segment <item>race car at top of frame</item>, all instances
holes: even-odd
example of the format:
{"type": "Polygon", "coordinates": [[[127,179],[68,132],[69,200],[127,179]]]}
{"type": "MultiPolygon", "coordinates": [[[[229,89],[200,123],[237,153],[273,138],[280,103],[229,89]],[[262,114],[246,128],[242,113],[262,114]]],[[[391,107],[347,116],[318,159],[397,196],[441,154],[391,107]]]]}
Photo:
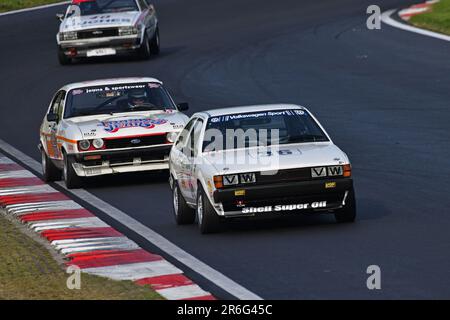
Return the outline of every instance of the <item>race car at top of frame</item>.
{"type": "Polygon", "coordinates": [[[58,33],[56,37],[58,49],[58,57],[60,64],[65,65],[69,64],[76,58],[122,55],[127,54],[134,54],[143,59],[149,59],[152,54],[160,54],[160,38],[158,20],[154,5],[147,0],[73,0],[64,14],[57,14],[57,18],[61,21],[58,33]]]}
{"type": "Polygon", "coordinates": [[[63,86],[54,96],[40,127],[40,145],[44,180],[48,182],[64,179],[68,188],[82,187],[84,178],[118,173],[169,170],[175,220],[179,225],[198,223],[201,233],[213,233],[221,230],[225,220],[270,217],[298,213],[332,213],[338,222],[353,222],[357,214],[351,166],[348,156],[335,145],[326,131],[309,110],[301,106],[284,104],[251,106],[217,109],[195,113],[190,119],[181,112],[188,109],[187,102],[177,105],[159,80],[152,78],[125,78],[82,82],[63,86]]]}

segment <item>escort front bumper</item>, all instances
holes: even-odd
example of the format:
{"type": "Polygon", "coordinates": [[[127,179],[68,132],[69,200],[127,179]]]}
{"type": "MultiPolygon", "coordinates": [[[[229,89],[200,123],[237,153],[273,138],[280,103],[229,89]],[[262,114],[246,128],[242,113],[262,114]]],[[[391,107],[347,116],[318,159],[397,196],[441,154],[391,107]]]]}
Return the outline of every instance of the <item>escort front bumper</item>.
{"type": "Polygon", "coordinates": [[[173,145],[166,145],[168,146],[153,147],[135,150],[131,149],[123,150],[112,150],[93,152],[71,155],[74,159],[73,167],[77,175],[81,177],[89,177],[119,173],[135,172],[161,170],[165,170],[169,168],[168,162],[170,150],[173,145]]]}

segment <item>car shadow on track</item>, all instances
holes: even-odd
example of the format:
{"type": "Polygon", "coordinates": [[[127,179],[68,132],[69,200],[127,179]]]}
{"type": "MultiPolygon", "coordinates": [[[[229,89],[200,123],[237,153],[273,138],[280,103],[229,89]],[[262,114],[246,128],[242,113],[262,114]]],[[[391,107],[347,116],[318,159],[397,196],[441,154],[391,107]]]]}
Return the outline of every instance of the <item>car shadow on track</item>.
{"type": "Polygon", "coordinates": [[[312,214],[308,215],[302,214],[294,214],[289,216],[261,219],[247,219],[231,221],[227,221],[224,225],[224,232],[233,233],[233,234],[243,232],[263,232],[267,231],[270,232],[276,230],[289,230],[310,229],[314,227],[320,226],[320,227],[337,225],[332,214],[312,214]]]}
{"type": "Polygon", "coordinates": [[[368,198],[358,198],[357,201],[358,215],[357,219],[365,221],[368,220],[378,220],[386,217],[391,215],[392,211],[386,206],[382,205],[382,201],[376,199],[368,198]]]}
{"type": "Polygon", "coordinates": [[[289,231],[293,230],[298,231],[309,231],[311,230],[329,228],[346,230],[360,223],[364,223],[371,220],[377,220],[382,219],[391,214],[390,210],[375,199],[370,199],[362,198],[357,201],[358,211],[355,223],[337,223],[332,213],[293,214],[289,215],[265,219],[254,219],[250,218],[232,221],[227,221],[224,225],[224,232],[233,234],[255,232],[262,232],[283,231],[281,230],[289,231]]]}
{"type": "Polygon", "coordinates": [[[163,171],[148,172],[126,173],[93,177],[84,180],[84,189],[94,188],[98,189],[107,188],[114,188],[121,187],[159,184],[157,185],[166,184],[169,191],[169,175],[168,171],[161,170],[163,171]]]}

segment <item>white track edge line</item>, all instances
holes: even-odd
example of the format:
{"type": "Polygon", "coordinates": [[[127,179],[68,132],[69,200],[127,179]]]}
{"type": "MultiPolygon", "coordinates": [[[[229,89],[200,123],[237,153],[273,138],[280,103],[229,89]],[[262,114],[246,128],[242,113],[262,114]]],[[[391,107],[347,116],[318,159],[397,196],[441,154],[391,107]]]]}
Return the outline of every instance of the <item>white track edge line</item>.
{"type": "Polygon", "coordinates": [[[391,18],[391,16],[396,10],[397,9],[393,9],[382,13],[381,17],[381,21],[382,21],[386,24],[391,26],[397,28],[412,32],[426,36],[436,38],[441,40],[450,41],[450,36],[427,30],[422,29],[398,22],[391,18]]]}
{"type": "Polygon", "coordinates": [[[210,295],[211,294],[205,291],[196,284],[191,284],[193,285],[176,286],[168,288],[163,289],[155,290],[160,295],[169,300],[179,300],[191,298],[201,297],[210,295]]]}
{"type": "Polygon", "coordinates": [[[134,281],[150,277],[155,277],[169,275],[182,274],[182,271],[166,260],[160,260],[158,261],[142,262],[109,266],[86,268],[82,269],[82,272],[106,277],[117,280],[129,280],[134,281]]]}
{"type": "MultiPolygon", "coordinates": [[[[131,230],[135,232],[157,247],[189,268],[240,300],[263,300],[262,298],[213,268],[193,256],[156,232],[129,216],[127,214],[102,200],[83,189],[73,190],[68,190],[62,183],[58,183],[70,193],[82,199],[94,207],[95,207],[131,230]]],[[[41,164],[27,155],[0,139],[0,149],[9,154],[30,168],[39,173],[42,173],[41,164]]]]}

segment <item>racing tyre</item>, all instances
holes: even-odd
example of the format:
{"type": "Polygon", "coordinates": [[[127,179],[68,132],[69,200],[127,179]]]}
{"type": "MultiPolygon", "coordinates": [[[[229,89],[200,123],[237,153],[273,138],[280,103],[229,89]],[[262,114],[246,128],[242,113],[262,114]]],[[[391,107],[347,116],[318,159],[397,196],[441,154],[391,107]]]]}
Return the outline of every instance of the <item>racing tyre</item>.
{"type": "Polygon", "coordinates": [[[199,188],[197,198],[197,204],[196,213],[199,227],[202,234],[215,233],[221,231],[222,227],[220,219],[216,212],[212,206],[203,189],[198,182],[199,188]]]}
{"type": "Polygon", "coordinates": [[[82,179],[78,176],[73,168],[73,160],[69,158],[66,154],[63,154],[64,163],[63,172],[63,176],[67,189],[72,189],[81,188],[82,184],[82,179]]]}
{"type": "Polygon", "coordinates": [[[180,190],[177,182],[175,180],[173,188],[173,201],[174,213],[177,225],[182,225],[191,224],[195,222],[195,210],[189,207],[186,202],[180,190]]]}
{"type": "Polygon", "coordinates": [[[57,181],[61,179],[61,172],[52,162],[48,157],[45,152],[43,148],[41,151],[41,158],[43,177],[44,182],[52,182],[57,181]]]}
{"type": "Polygon", "coordinates": [[[150,46],[150,50],[151,54],[156,55],[158,55],[160,52],[160,41],[159,28],[157,28],[155,32],[155,34],[152,40],[151,41],[150,46]]]}
{"type": "Polygon", "coordinates": [[[355,221],[356,215],[356,208],[355,193],[353,188],[349,193],[347,197],[345,206],[341,209],[335,212],[335,218],[338,223],[350,223],[355,221]]]}
{"type": "Polygon", "coordinates": [[[59,46],[58,51],[58,58],[60,65],[67,65],[71,64],[72,60],[72,59],[66,56],[61,48],[59,46]]]}
{"type": "Polygon", "coordinates": [[[150,44],[147,35],[145,34],[141,47],[137,50],[139,50],[139,55],[141,59],[146,60],[150,59],[151,53],[150,48],[150,44]]]}

